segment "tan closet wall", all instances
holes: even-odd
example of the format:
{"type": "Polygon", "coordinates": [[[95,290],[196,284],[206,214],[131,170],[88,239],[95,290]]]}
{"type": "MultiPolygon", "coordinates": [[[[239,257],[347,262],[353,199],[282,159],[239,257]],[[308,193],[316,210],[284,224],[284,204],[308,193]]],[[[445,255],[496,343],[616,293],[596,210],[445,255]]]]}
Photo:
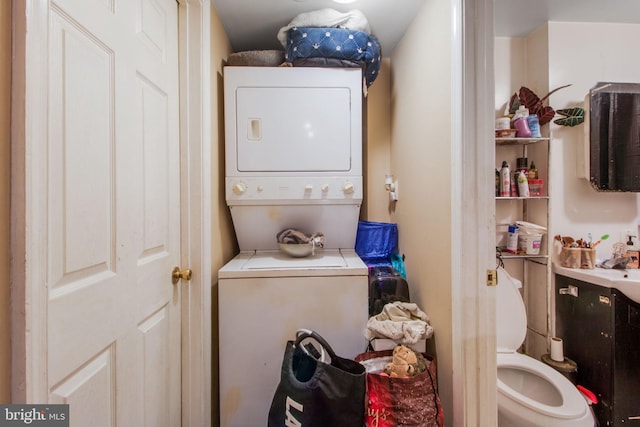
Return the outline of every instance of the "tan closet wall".
{"type": "MultiPolygon", "coordinates": [[[[0,1],[0,8],[0,271],[9,272],[10,256],[9,246],[10,214],[10,107],[11,67],[11,1],[0,1]]],[[[11,329],[10,316],[10,284],[8,280],[1,280],[0,285],[0,404],[10,402],[11,397],[11,344],[10,333],[11,329]]]]}

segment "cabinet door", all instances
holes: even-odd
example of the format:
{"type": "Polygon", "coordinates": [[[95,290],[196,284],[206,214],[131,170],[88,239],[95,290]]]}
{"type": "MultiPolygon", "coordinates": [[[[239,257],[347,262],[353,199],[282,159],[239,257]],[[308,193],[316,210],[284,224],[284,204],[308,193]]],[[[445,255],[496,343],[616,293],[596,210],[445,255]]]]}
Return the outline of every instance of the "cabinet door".
{"type": "Polygon", "coordinates": [[[612,377],[613,371],[613,342],[614,344],[612,297],[609,289],[561,276],[556,276],[556,335],[563,339],[565,356],[575,361],[578,367],[577,378],[577,383],[586,387],[598,395],[599,403],[594,408],[601,426],[609,425],[612,417],[611,409],[613,402],[612,377]],[[562,292],[571,286],[576,286],[578,297],[562,292]]]}
{"type": "Polygon", "coordinates": [[[613,397],[613,425],[617,426],[636,427],[640,426],[640,305],[630,300],[618,291],[614,289],[615,311],[614,373],[613,378],[614,384],[613,397]]]}

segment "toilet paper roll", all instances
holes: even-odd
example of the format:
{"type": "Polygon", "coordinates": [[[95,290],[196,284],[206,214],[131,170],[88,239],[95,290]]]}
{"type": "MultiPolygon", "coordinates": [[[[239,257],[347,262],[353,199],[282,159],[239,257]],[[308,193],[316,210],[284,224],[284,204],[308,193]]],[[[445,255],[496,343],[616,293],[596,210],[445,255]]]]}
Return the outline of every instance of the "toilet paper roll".
{"type": "Polygon", "coordinates": [[[564,362],[563,345],[563,341],[561,338],[553,337],[551,339],[551,350],[550,355],[551,359],[558,362],[564,362]]]}

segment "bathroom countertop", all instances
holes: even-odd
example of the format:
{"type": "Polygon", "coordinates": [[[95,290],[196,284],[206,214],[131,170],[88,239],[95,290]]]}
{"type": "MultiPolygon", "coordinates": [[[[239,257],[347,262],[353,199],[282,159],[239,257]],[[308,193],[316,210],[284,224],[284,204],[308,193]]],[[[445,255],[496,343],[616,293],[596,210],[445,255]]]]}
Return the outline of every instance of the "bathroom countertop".
{"type": "Polygon", "coordinates": [[[640,270],[636,269],[620,270],[622,269],[605,269],[601,268],[587,269],[574,269],[562,267],[554,263],[552,271],[557,274],[605,287],[617,289],[630,299],[637,303],[640,303],[640,270]]]}

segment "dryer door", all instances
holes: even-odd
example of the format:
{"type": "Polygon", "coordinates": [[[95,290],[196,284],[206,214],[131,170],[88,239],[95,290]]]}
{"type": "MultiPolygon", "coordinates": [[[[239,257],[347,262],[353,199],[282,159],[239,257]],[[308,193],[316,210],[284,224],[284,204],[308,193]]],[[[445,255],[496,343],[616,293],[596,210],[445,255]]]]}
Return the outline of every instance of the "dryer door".
{"type": "Polygon", "coordinates": [[[350,172],[352,166],[351,145],[361,141],[352,141],[352,126],[362,127],[361,123],[352,123],[351,102],[352,97],[351,90],[347,87],[238,87],[236,91],[236,166],[238,172],[350,172]]]}

